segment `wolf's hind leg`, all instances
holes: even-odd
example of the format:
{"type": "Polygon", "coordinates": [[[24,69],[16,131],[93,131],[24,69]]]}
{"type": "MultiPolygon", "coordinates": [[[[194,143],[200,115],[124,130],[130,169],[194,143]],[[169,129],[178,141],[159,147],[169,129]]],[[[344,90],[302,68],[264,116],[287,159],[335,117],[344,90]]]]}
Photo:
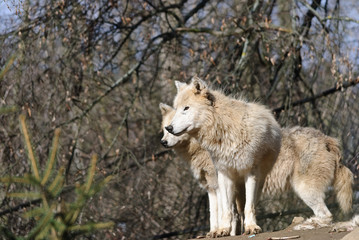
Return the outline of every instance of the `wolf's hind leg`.
{"type": "Polygon", "coordinates": [[[297,194],[305,203],[308,206],[313,210],[314,216],[306,220],[301,224],[294,227],[294,230],[299,230],[319,228],[330,226],[332,219],[332,215],[326,205],[324,200],[325,196],[324,191],[321,191],[321,189],[317,189],[312,185],[301,183],[302,184],[294,185],[294,189],[297,194]]]}

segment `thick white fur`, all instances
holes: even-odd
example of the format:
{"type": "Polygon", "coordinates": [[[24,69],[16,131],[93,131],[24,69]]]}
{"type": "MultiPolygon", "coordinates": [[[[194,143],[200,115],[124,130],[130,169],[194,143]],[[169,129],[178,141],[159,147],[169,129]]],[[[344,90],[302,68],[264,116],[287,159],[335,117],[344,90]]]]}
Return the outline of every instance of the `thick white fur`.
{"type": "MultiPolygon", "coordinates": [[[[294,228],[297,229],[308,229],[327,226],[330,224],[332,217],[324,202],[325,192],[330,185],[333,185],[340,206],[343,212],[347,213],[351,210],[353,176],[349,169],[344,166],[340,163],[341,157],[340,147],[337,140],[325,135],[319,131],[312,128],[307,128],[296,127],[282,129],[282,144],[279,156],[269,175],[266,177],[263,189],[263,195],[267,196],[280,194],[288,190],[293,189],[297,194],[314,212],[314,217],[308,219],[294,228]]],[[[221,197],[218,191],[217,184],[217,175],[212,173],[216,170],[208,170],[214,167],[208,154],[198,150],[201,146],[193,138],[191,139],[188,134],[177,136],[170,134],[163,128],[171,122],[174,113],[174,109],[164,104],[160,104],[161,111],[163,115],[162,127],[164,130],[164,139],[168,141],[169,147],[174,147],[175,151],[184,159],[190,163],[192,171],[203,187],[208,189],[206,181],[211,183],[217,191],[208,191],[210,203],[210,213],[211,231],[208,235],[213,237],[218,236],[225,235],[225,232],[218,230],[217,216],[214,215],[216,211],[220,217],[221,206],[220,201],[221,198],[226,198],[225,194],[221,197]],[[204,165],[208,173],[201,180],[198,173],[202,171],[204,165]],[[214,206],[218,202],[218,207],[214,206]]],[[[238,185],[235,192],[237,203],[238,212],[243,213],[244,193],[243,185],[238,185]]],[[[358,216],[351,221],[336,224],[334,229],[344,228],[359,225],[359,218],[358,216]]],[[[224,185],[223,190],[228,186],[228,178],[220,174],[218,184],[224,185]]],[[[187,85],[176,81],[176,85],[179,90],[187,85]]],[[[232,226],[237,223],[232,222],[232,226]]]]}
{"type": "MultiPolygon", "coordinates": [[[[319,131],[312,128],[294,127],[293,128],[282,128],[282,143],[280,152],[278,158],[271,171],[266,177],[262,193],[263,197],[268,197],[278,195],[290,190],[294,190],[298,196],[314,211],[314,217],[301,222],[294,229],[299,230],[330,226],[332,217],[324,202],[325,192],[329,186],[333,185],[340,207],[345,214],[350,211],[352,203],[352,193],[353,176],[349,169],[340,163],[341,157],[339,142],[334,138],[327,136],[319,131]]],[[[211,159],[208,153],[202,151],[200,146],[196,140],[192,139],[192,143],[188,134],[177,136],[168,133],[164,127],[170,123],[176,111],[168,105],[160,104],[161,111],[163,116],[162,127],[164,131],[164,135],[162,139],[167,141],[182,158],[190,163],[192,171],[199,180],[202,186],[207,186],[209,182],[213,189],[217,189],[217,191],[208,191],[210,203],[210,214],[211,230],[207,236],[217,237],[218,217],[214,214],[221,209],[220,202],[221,195],[218,192],[217,183],[217,176],[211,159]],[[207,177],[200,179],[198,173],[202,171],[208,172],[212,174],[201,175],[207,177]],[[209,196],[214,193],[214,197],[209,196]],[[214,206],[217,202],[218,206],[214,206]]],[[[343,231],[352,230],[354,226],[359,226],[359,214],[350,221],[336,223],[333,228],[333,231],[343,231]]],[[[220,175],[218,180],[219,184],[227,185],[229,180],[220,175]]],[[[239,197],[237,193],[241,189],[236,189],[236,198],[239,197]]],[[[244,211],[238,205],[238,212],[244,211]]],[[[207,189],[211,187],[204,187],[207,189]]]]}
{"type": "Polygon", "coordinates": [[[325,204],[325,193],[329,186],[333,186],[339,206],[344,213],[348,213],[351,209],[352,203],[352,193],[353,175],[349,169],[341,164],[341,152],[339,142],[334,138],[330,137],[315,129],[311,128],[294,127],[282,129],[282,146],[277,161],[267,178],[263,190],[264,195],[274,195],[279,194],[292,188],[298,196],[313,210],[314,216],[308,219],[304,222],[294,227],[295,230],[310,229],[330,226],[332,219],[332,215],[325,204]]]}
{"type": "MultiPolygon", "coordinates": [[[[345,214],[351,210],[352,189],[351,187],[353,179],[352,173],[344,166],[340,162],[341,158],[340,147],[338,141],[331,137],[325,135],[319,131],[312,128],[293,127],[282,129],[282,143],[280,152],[278,158],[271,171],[266,178],[262,192],[265,197],[278,195],[289,190],[295,190],[297,194],[313,211],[315,215],[311,218],[294,227],[296,229],[309,229],[328,226],[332,220],[331,215],[324,202],[325,192],[330,185],[334,185],[334,187],[340,207],[345,214]]],[[[202,186],[208,191],[210,206],[210,231],[207,236],[216,237],[218,226],[218,216],[220,216],[221,205],[217,185],[217,177],[214,166],[208,152],[203,150],[197,141],[186,134],[179,136],[171,135],[163,128],[171,123],[175,110],[171,107],[164,104],[160,104],[160,108],[163,116],[162,127],[164,134],[162,140],[166,140],[169,147],[173,148],[180,157],[189,163],[194,174],[202,186]]],[[[333,228],[333,231],[343,231],[350,230],[354,227],[359,225],[359,216],[357,215],[352,221],[336,223],[333,228]]],[[[220,175],[218,180],[220,184],[228,184],[227,179],[223,179],[224,175],[220,175]]],[[[236,189],[236,198],[238,198],[238,193],[240,189],[236,189]]],[[[238,205],[238,212],[242,212],[241,207],[238,205]]]]}
{"type": "Polygon", "coordinates": [[[174,101],[176,112],[171,124],[171,133],[178,136],[186,133],[198,140],[202,148],[209,151],[215,166],[218,171],[218,177],[224,180],[223,184],[219,184],[222,206],[222,215],[219,222],[218,235],[235,235],[236,231],[235,227],[237,220],[234,203],[236,189],[242,189],[245,185],[245,191],[239,190],[240,195],[237,200],[239,206],[243,206],[243,199],[245,199],[244,210],[244,217],[245,233],[258,233],[262,229],[256,224],[255,211],[255,204],[259,197],[266,176],[271,169],[279,153],[281,142],[281,130],[270,111],[260,104],[250,103],[228,97],[218,91],[210,89],[201,79],[194,77],[190,85],[177,84],[178,93],[174,101]]]}

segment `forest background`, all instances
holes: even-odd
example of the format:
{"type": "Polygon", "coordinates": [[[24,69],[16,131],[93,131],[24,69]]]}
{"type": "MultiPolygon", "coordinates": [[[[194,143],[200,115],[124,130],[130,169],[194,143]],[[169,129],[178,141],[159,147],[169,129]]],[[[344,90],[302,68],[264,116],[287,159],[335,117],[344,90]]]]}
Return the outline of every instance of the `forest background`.
{"type": "MultiPolygon", "coordinates": [[[[343,163],[356,174],[354,190],[358,191],[359,127],[359,3],[355,0],[226,0],[220,1],[198,0],[142,0],[128,1],[104,0],[82,1],[50,0],[2,1],[0,16],[0,176],[21,176],[32,171],[27,158],[23,136],[20,129],[19,116],[25,116],[34,150],[40,169],[45,169],[56,127],[61,130],[56,165],[64,167],[65,183],[70,187],[85,181],[92,157],[96,153],[98,157],[96,172],[98,180],[112,174],[112,179],[96,196],[89,198],[77,222],[98,221],[113,221],[113,228],[86,234],[85,239],[97,239],[101,236],[107,239],[146,239],[166,237],[186,238],[205,232],[209,225],[208,200],[206,194],[192,177],[188,165],[159,144],[161,138],[159,102],[171,104],[176,92],[174,80],[188,82],[192,76],[197,75],[229,95],[246,97],[250,101],[257,101],[271,108],[281,126],[310,126],[340,140],[343,150],[343,163]]],[[[258,208],[258,220],[264,230],[281,229],[289,224],[294,215],[311,216],[310,210],[290,193],[270,200],[262,199],[258,208]]],[[[25,220],[22,216],[34,199],[10,198],[8,194],[20,190],[31,191],[33,186],[3,185],[0,191],[0,224],[16,235],[26,235],[37,222],[32,218],[25,220]]],[[[333,197],[329,195],[328,202],[337,219],[341,218],[333,197]]],[[[74,191],[67,191],[58,198],[71,198],[74,191]]],[[[355,204],[354,213],[359,211],[355,204]]]]}

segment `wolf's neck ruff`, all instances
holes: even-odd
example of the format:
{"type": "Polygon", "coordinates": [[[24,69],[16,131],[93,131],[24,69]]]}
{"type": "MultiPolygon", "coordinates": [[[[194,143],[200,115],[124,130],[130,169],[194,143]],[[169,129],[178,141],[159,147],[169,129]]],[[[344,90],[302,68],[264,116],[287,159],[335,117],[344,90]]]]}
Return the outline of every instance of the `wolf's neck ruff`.
{"type": "Polygon", "coordinates": [[[218,168],[224,167],[223,164],[228,167],[236,169],[239,171],[248,169],[253,163],[253,156],[247,155],[251,152],[251,142],[247,128],[247,120],[248,116],[246,103],[238,100],[234,100],[225,96],[220,92],[211,90],[211,94],[215,97],[216,100],[213,107],[212,106],[201,114],[205,115],[202,127],[195,133],[194,137],[198,139],[202,147],[208,150],[214,158],[214,161],[218,168]],[[231,111],[227,111],[228,108],[237,109],[236,116],[232,116],[231,111]],[[216,161],[220,158],[222,158],[221,162],[216,161]],[[236,105],[232,102],[236,101],[236,105]],[[232,124],[234,120],[236,124],[232,124]]]}

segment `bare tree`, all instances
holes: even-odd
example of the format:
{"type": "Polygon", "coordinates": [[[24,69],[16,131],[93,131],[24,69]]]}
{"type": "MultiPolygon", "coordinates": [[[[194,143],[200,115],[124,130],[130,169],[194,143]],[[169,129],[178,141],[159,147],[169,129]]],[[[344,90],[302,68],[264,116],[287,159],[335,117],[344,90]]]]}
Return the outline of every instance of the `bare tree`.
{"type": "MultiPolygon", "coordinates": [[[[58,156],[58,164],[65,166],[68,185],[83,180],[93,152],[99,154],[98,174],[115,175],[108,189],[90,203],[92,207],[83,212],[83,219],[111,219],[117,226],[104,234],[109,238],[148,238],[174,232],[191,236],[190,229],[208,225],[207,200],[191,176],[188,167],[169,151],[160,147],[160,121],[159,102],[171,103],[176,92],[173,80],[187,81],[196,74],[228,94],[245,96],[251,101],[259,101],[271,107],[282,126],[312,126],[342,141],[344,161],[357,175],[359,146],[358,93],[358,21],[349,9],[355,9],[356,1],[303,0],[283,1],[268,0],[194,1],[182,0],[160,1],[121,1],[111,0],[79,1],[43,0],[39,1],[24,1],[17,16],[21,23],[10,26],[1,33],[0,66],[0,108],[16,107],[17,111],[7,111],[0,114],[0,149],[1,175],[19,175],[29,171],[18,126],[18,114],[25,113],[28,117],[28,122],[40,164],[45,165],[54,129],[60,127],[63,133],[60,139],[61,146],[58,156]]],[[[2,225],[14,226],[12,230],[25,234],[32,223],[18,221],[21,201],[13,202],[1,194],[2,225]]],[[[284,217],[282,227],[289,222],[284,217]]],[[[2,188],[4,192],[15,190],[2,188]]]]}

